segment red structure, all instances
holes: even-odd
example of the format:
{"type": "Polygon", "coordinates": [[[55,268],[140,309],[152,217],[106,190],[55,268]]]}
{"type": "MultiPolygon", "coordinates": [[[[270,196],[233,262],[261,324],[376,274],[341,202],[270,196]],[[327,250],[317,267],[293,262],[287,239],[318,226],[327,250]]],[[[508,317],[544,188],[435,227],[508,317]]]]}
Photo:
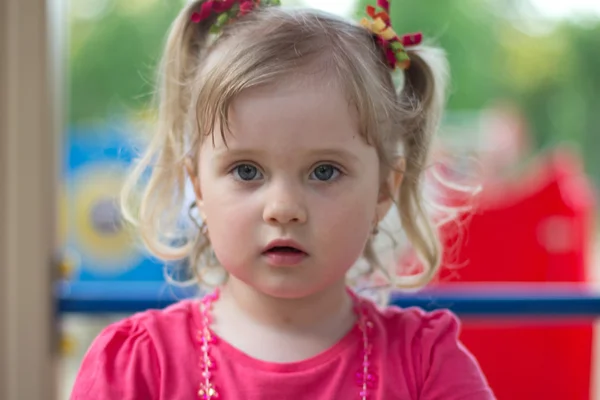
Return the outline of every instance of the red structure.
{"type": "MultiPolygon", "coordinates": [[[[526,178],[510,183],[492,182],[486,186],[475,211],[457,231],[456,225],[449,224],[442,229],[442,236],[449,250],[445,257],[445,267],[440,274],[438,285],[451,285],[455,282],[586,282],[590,259],[593,231],[593,193],[581,169],[579,160],[568,152],[557,151],[541,158],[526,178]]],[[[593,327],[591,322],[575,322],[546,324],[542,321],[485,321],[465,320],[461,339],[478,359],[498,399],[517,400],[590,400],[590,389],[593,327]]]]}

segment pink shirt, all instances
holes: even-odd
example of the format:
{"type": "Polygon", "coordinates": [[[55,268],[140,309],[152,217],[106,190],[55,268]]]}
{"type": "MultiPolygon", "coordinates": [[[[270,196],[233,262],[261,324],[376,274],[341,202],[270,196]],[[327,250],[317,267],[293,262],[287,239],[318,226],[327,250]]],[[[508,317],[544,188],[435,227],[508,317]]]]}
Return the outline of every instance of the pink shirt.
{"type": "MultiPolygon", "coordinates": [[[[185,300],[163,310],[152,310],[137,314],[106,328],[95,340],[84,359],[73,390],[71,400],[153,400],[198,400],[197,392],[201,373],[199,363],[201,352],[197,338],[200,322],[199,300],[185,300]]],[[[459,323],[453,315],[445,310],[426,313],[416,308],[404,309],[391,307],[381,310],[369,302],[368,310],[376,332],[372,339],[374,347],[372,359],[379,377],[377,390],[370,400],[488,400],[494,398],[475,360],[458,341],[459,323]]],[[[260,361],[248,356],[222,340],[210,350],[217,365],[214,381],[222,400],[268,400],[272,399],[305,400],[359,399],[355,374],[360,367],[361,335],[356,327],[334,346],[319,355],[300,362],[281,364],[260,361]]]]}

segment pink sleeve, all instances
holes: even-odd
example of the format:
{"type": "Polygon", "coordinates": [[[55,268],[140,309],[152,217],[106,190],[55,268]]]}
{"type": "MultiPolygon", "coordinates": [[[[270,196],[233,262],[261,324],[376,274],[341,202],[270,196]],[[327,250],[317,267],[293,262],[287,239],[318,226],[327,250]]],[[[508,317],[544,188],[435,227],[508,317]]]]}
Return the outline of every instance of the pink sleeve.
{"type": "Polygon", "coordinates": [[[420,400],[494,400],[495,398],[485,379],[475,359],[458,340],[460,325],[456,317],[448,311],[436,311],[426,314],[423,318],[421,329],[421,360],[423,383],[420,400]]]}
{"type": "Polygon", "coordinates": [[[145,328],[136,320],[129,318],[108,327],[95,339],[85,356],[77,376],[71,396],[71,400],[101,400],[112,399],[127,400],[140,399],[149,400],[157,398],[160,376],[156,351],[145,328]]]}

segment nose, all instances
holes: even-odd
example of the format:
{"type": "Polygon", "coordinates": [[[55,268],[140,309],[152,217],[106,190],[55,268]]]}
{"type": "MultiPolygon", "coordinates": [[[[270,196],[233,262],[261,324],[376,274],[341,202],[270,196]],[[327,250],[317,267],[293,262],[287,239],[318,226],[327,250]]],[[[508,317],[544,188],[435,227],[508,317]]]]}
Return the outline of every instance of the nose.
{"type": "Polygon", "coordinates": [[[270,224],[288,224],[292,223],[301,224],[306,222],[307,218],[307,211],[303,201],[301,191],[292,187],[291,183],[279,182],[281,183],[273,183],[270,189],[267,193],[267,199],[263,213],[263,217],[264,221],[270,224]]]}

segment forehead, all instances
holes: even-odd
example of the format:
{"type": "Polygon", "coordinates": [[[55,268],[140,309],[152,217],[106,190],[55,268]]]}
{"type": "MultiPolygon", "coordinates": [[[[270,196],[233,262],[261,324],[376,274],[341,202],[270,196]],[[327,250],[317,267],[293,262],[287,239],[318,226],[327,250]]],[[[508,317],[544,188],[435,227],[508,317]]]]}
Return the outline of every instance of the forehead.
{"type": "Polygon", "coordinates": [[[299,75],[285,81],[245,90],[232,101],[229,116],[229,126],[231,131],[225,133],[226,144],[219,138],[220,134],[215,135],[215,147],[232,146],[256,147],[278,149],[290,148],[294,149],[349,146],[360,146],[363,141],[359,134],[356,110],[350,104],[335,79],[323,77],[317,78],[306,75],[299,75]]]}

